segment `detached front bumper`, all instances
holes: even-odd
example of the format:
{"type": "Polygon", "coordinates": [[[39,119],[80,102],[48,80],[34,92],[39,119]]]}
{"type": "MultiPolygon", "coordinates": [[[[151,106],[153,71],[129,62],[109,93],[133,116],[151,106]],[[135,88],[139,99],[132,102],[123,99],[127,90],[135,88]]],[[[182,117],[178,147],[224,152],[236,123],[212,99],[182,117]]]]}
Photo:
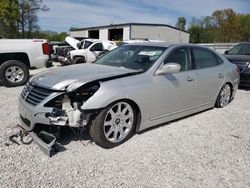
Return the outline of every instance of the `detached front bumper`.
{"type": "Polygon", "coordinates": [[[41,124],[50,126],[50,122],[51,120],[47,117],[47,114],[51,114],[53,112],[53,108],[49,108],[45,107],[41,108],[41,106],[33,106],[29,104],[22,99],[20,96],[19,101],[19,106],[18,104],[19,112],[19,116],[20,126],[27,131],[34,141],[44,153],[50,157],[55,153],[55,148],[54,146],[56,142],[56,137],[54,134],[47,132],[44,130],[35,129],[36,126],[40,126],[41,124]]]}
{"type": "MultiPolygon", "coordinates": [[[[52,156],[55,151],[55,147],[56,143],[56,139],[59,138],[60,132],[60,127],[63,126],[81,127],[82,128],[87,125],[90,119],[91,115],[98,112],[98,110],[87,110],[83,112],[77,111],[73,113],[69,113],[66,115],[64,110],[56,108],[50,107],[45,107],[44,104],[50,100],[48,99],[42,102],[37,105],[33,105],[26,102],[20,95],[18,109],[19,107],[19,116],[20,126],[29,133],[29,134],[40,148],[45,153],[49,156],[52,156]]],[[[58,96],[61,94],[55,94],[54,96],[49,98],[53,100],[53,98],[58,96]]]]}
{"type": "Polygon", "coordinates": [[[71,60],[67,57],[59,56],[57,56],[57,61],[62,65],[64,65],[71,64],[71,60]]]}
{"type": "Polygon", "coordinates": [[[36,125],[41,124],[50,125],[50,120],[47,116],[47,114],[51,114],[53,112],[53,108],[45,107],[41,107],[40,105],[36,106],[29,104],[22,99],[22,97],[19,98],[19,103],[18,107],[19,111],[19,119],[22,127],[27,131],[32,131],[35,127],[36,125]]]}

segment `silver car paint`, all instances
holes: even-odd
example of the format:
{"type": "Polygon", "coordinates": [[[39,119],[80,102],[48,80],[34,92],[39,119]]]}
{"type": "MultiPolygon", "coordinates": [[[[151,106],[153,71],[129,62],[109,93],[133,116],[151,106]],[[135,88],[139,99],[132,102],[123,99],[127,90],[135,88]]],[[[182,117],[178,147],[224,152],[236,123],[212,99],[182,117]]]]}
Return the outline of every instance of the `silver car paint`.
{"type": "Polygon", "coordinates": [[[141,111],[141,125],[139,130],[145,129],[154,125],[162,123],[207,109],[213,108],[218,94],[223,85],[228,82],[232,83],[235,92],[237,90],[239,79],[238,75],[234,73],[235,66],[219,55],[224,61],[224,64],[214,67],[188,71],[165,75],[155,76],[154,73],[161,64],[166,55],[175,48],[180,45],[175,46],[171,46],[164,54],[154,65],[148,72],[130,77],[120,79],[102,83],[100,88],[83,106],[84,109],[90,109],[103,108],[114,101],[122,99],[130,99],[138,105],[141,111]],[[185,79],[190,76],[195,77],[194,81],[190,82],[185,79]],[[218,76],[222,71],[225,75],[221,80],[218,76]],[[199,82],[198,78],[202,79],[199,82]],[[209,82],[212,78],[212,83],[209,82]]]}
{"type": "MultiPolygon", "coordinates": [[[[238,88],[239,76],[235,71],[236,66],[227,61],[226,59],[218,54],[225,63],[215,67],[163,75],[154,75],[155,71],[160,68],[165,57],[175,48],[184,45],[172,45],[161,43],[148,43],[139,45],[145,45],[164,46],[169,47],[157,61],[148,71],[144,73],[112,80],[101,82],[99,90],[83,104],[82,109],[85,110],[103,108],[115,101],[122,99],[128,99],[132,101],[139,107],[141,115],[141,121],[140,126],[137,130],[142,130],[153,126],[162,123],[201,111],[206,109],[213,108],[218,94],[223,85],[228,82],[233,85],[233,96],[238,88]],[[224,73],[224,78],[219,78],[218,76],[221,72],[224,73]],[[191,76],[193,81],[186,80],[191,76]]],[[[54,89],[59,90],[70,88],[76,88],[86,83],[106,77],[133,72],[132,70],[106,66],[89,64],[84,64],[59,69],[51,73],[47,73],[37,76],[32,79],[34,83],[54,89]],[[40,79],[41,75],[44,78],[40,79]]],[[[36,107],[29,105],[20,98],[19,107],[21,114],[25,114],[32,121],[30,129],[24,126],[27,129],[31,130],[35,123],[42,123],[49,124],[44,115],[45,112],[52,111],[52,108],[46,108],[42,106],[59,94],[54,93],[36,107]],[[34,114],[41,114],[37,116],[34,114]]],[[[193,46],[188,44],[184,46],[193,46]]]]}

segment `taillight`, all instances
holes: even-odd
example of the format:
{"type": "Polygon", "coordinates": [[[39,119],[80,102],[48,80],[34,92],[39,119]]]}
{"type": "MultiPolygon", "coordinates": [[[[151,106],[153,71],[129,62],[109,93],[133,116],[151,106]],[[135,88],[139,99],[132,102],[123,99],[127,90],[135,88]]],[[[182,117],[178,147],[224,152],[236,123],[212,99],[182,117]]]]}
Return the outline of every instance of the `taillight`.
{"type": "Polygon", "coordinates": [[[49,47],[48,43],[43,43],[42,46],[43,50],[43,54],[48,55],[49,55],[49,47]]]}

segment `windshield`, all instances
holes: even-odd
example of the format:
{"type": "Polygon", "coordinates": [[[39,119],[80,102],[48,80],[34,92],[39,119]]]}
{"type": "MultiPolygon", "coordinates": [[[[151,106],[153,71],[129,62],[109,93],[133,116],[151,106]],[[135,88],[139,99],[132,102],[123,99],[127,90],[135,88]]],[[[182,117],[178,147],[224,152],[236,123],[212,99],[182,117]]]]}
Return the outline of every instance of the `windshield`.
{"type": "Polygon", "coordinates": [[[250,44],[239,44],[237,45],[228,52],[228,54],[235,55],[250,55],[250,44]]]}
{"type": "Polygon", "coordinates": [[[84,41],[83,49],[89,48],[88,47],[92,44],[94,43],[90,41],[84,41]]]}
{"type": "Polygon", "coordinates": [[[147,71],[156,61],[162,54],[167,48],[165,47],[145,46],[128,45],[124,45],[119,47],[103,56],[97,60],[96,61],[95,63],[98,64],[107,65],[111,66],[122,67],[130,69],[147,71]]]}

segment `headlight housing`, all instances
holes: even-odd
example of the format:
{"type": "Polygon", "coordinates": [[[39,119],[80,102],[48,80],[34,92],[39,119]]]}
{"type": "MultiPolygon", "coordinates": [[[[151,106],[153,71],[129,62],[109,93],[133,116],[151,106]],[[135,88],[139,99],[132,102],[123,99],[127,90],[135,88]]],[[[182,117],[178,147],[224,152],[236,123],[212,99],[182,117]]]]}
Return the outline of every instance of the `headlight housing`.
{"type": "Polygon", "coordinates": [[[75,90],[68,93],[67,94],[70,99],[72,108],[74,105],[72,104],[76,103],[79,105],[77,105],[78,107],[82,106],[84,102],[88,100],[90,97],[94,95],[96,91],[100,88],[100,83],[98,82],[92,82],[94,83],[90,83],[86,84],[79,88],[75,90]]]}
{"type": "Polygon", "coordinates": [[[66,58],[69,59],[70,59],[70,53],[69,51],[66,55],[66,58]]]}

